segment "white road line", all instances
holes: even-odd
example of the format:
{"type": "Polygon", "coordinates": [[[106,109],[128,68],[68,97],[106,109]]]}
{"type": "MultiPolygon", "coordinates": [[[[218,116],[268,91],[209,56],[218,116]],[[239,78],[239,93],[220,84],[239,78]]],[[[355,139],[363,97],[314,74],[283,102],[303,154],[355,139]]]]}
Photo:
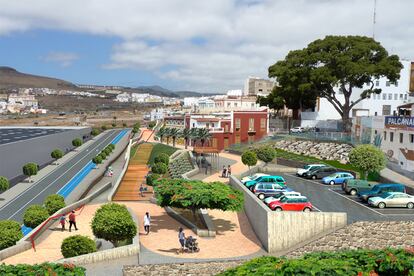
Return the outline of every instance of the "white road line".
{"type": "MultiPolygon", "coordinates": [[[[31,190],[41,183],[40,182],[52,173],[55,171],[52,171],[44,177],[37,181],[37,183],[36,183],[26,190],[11,200],[6,204],[0,208],[0,211],[7,207],[8,206],[26,193],[26,192],[31,190]]],[[[60,175],[63,175],[69,171],[71,169],[77,164],[85,158],[88,154],[87,154],[81,158],[68,169],[63,173],[60,175]]],[[[107,141],[108,137],[112,137],[112,135],[108,135],[107,137],[102,140],[99,144],[95,145],[94,149],[100,145],[105,141],[107,141]]],[[[72,160],[74,157],[78,156],[78,154],[76,155],[70,159],[68,161],[72,160]]],[[[58,178],[51,183],[52,185],[58,178]]],[[[35,197],[40,194],[39,192],[35,197]]],[[[51,185],[49,184],[47,187],[48,187],[51,185]]]]}
{"type": "Polygon", "coordinates": [[[348,200],[361,206],[365,208],[382,216],[383,216],[385,215],[369,207],[354,200],[335,191],[331,189],[328,189],[332,192],[348,200]]]}
{"type": "Polygon", "coordinates": [[[286,175],[294,177],[305,181],[320,185],[321,186],[325,186],[323,187],[329,186],[331,185],[324,184],[319,182],[317,182],[313,180],[305,179],[307,178],[300,177],[296,175],[286,174],[286,175]]]}
{"type": "Polygon", "coordinates": [[[311,209],[314,209],[319,212],[323,212],[313,204],[312,205],[313,208],[311,209]]]}
{"type": "Polygon", "coordinates": [[[414,216],[414,214],[384,214],[384,216],[414,216]]]}

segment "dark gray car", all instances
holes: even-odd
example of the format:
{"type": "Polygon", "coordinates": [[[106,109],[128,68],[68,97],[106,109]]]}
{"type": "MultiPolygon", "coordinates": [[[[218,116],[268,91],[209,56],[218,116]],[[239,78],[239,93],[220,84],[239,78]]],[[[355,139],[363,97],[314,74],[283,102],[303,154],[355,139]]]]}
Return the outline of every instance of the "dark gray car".
{"type": "Polygon", "coordinates": [[[307,178],[314,179],[320,179],[324,177],[328,176],[334,173],[338,172],[338,170],[336,168],[327,166],[328,167],[322,167],[311,171],[307,173],[307,178]]]}

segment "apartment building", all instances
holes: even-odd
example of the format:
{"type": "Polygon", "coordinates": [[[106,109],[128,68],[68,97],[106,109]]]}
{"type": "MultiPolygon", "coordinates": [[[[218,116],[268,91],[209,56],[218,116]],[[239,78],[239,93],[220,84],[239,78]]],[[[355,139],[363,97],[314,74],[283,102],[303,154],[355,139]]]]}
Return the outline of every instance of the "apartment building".
{"type": "Polygon", "coordinates": [[[271,93],[272,90],[275,84],[275,82],[271,80],[255,77],[250,77],[246,79],[244,87],[244,91],[243,91],[245,96],[259,96],[257,95],[265,96],[271,93]]]}

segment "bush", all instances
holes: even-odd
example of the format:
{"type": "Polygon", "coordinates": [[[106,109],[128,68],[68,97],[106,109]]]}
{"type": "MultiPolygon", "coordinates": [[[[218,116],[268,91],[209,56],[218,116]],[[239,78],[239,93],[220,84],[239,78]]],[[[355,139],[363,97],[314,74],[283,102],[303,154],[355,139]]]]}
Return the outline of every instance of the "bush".
{"type": "Polygon", "coordinates": [[[73,235],[75,236],[71,236],[64,239],[61,245],[61,251],[62,255],[66,258],[68,258],[77,256],[94,252],[96,252],[96,245],[94,241],[90,238],[86,236],[78,235],[73,235]]]}
{"type": "Polygon", "coordinates": [[[113,123],[111,124],[114,129],[117,125],[116,123],[115,123],[113,123]]]}
{"type": "Polygon", "coordinates": [[[26,164],[23,167],[23,174],[30,177],[37,174],[39,167],[36,163],[31,162],[26,164]]]}
{"type": "Polygon", "coordinates": [[[106,154],[107,156],[111,154],[110,153],[113,151],[109,148],[105,148],[102,152],[106,154]]]}
{"type": "Polygon", "coordinates": [[[23,217],[23,221],[24,225],[31,228],[35,228],[39,225],[49,217],[49,214],[47,210],[43,207],[39,205],[33,205],[26,209],[26,210],[23,217]]]}
{"type": "Polygon", "coordinates": [[[156,125],[156,122],[154,121],[152,121],[148,123],[148,127],[149,129],[153,129],[156,125]]]}
{"type": "Polygon", "coordinates": [[[102,160],[105,160],[107,156],[105,153],[105,152],[102,151],[99,155],[101,156],[102,160]]]}
{"type": "Polygon", "coordinates": [[[169,155],[165,153],[161,153],[157,155],[154,159],[154,163],[163,163],[167,165],[169,164],[169,155]]]}
{"type": "Polygon", "coordinates": [[[99,129],[95,128],[93,128],[91,132],[92,137],[93,136],[96,136],[100,134],[100,133],[99,129]]]}
{"type": "Polygon", "coordinates": [[[65,207],[66,206],[65,204],[64,197],[60,195],[56,194],[52,194],[47,197],[46,198],[44,202],[45,207],[49,214],[50,215],[52,215],[59,210],[65,207]]]}
{"type": "Polygon", "coordinates": [[[72,140],[72,144],[74,147],[78,147],[82,145],[82,140],[79,138],[74,138],[76,139],[72,140]]]}
{"type": "Polygon", "coordinates": [[[152,173],[159,174],[163,175],[163,174],[167,173],[168,169],[167,165],[163,163],[159,162],[161,163],[155,163],[151,168],[152,173]]]}
{"type": "Polygon", "coordinates": [[[125,129],[127,126],[127,124],[126,123],[122,123],[122,125],[125,129]]]}
{"type": "Polygon", "coordinates": [[[266,164],[272,161],[273,161],[276,156],[276,150],[273,148],[269,146],[265,146],[254,150],[256,154],[258,159],[266,163],[266,164]]]}
{"type": "Polygon", "coordinates": [[[241,157],[242,161],[243,164],[248,166],[250,170],[250,167],[256,165],[257,163],[257,156],[255,152],[251,151],[245,151],[242,155],[241,157]]]}
{"type": "Polygon", "coordinates": [[[79,267],[72,264],[65,264],[45,263],[34,265],[21,264],[17,265],[12,265],[0,264],[0,275],[28,275],[32,276],[37,275],[41,276],[46,275],[63,275],[80,276],[86,275],[85,268],[79,267]]]}
{"type": "Polygon", "coordinates": [[[122,205],[114,203],[107,203],[109,204],[102,205],[96,212],[92,220],[92,229],[93,233],[97,238],[101,238],[111,242],[116,248],[120,241],[133,239],[137,233],[137,227],[126,207],[122,205]]]}
{"type": "Polygon", "coordinates": [[[108,129],[106,125],[102,125],[101,128],[102,131],[104,131],[108,129]]]}
{"type": "Polygon", "coordinates": [[[101,164],[102,162],[103,161],[101,156],[99,155],[95,156],[92,160],[92,162],[95,164],[101,164]]]}
{"type": "Polygon", "coordinates": [[[56,160],[57,160],[63,157],[64,154],[62,150],[58,149],[54,149],[51,153],[51,157],[56,160]]]}
{"type": "Polygon", "coordinates": [[[153,174],[149,174],[146,178],[146,183],[148,186],[152,186],[154,185],[154,181],[155,181],[161,177],[159,174],[157,174],[151,173],[153,174]]]}
{"type": "Polygon", "coordinates": [[[7,190],[8,188],[9,190],[10,183],[9,185],[9,180],[5,177],[4,176],[0,176],[0,192],[3,192],[7,190]]]}
{"type": "Polygon", "coordinates": [[[0,221],[0,250],[7,248],[16,244],[16,242],[23,238],[23,235],[21,231],[20,225],[18,222],[10,220],[2,220],[4,221],[0,221]]]}

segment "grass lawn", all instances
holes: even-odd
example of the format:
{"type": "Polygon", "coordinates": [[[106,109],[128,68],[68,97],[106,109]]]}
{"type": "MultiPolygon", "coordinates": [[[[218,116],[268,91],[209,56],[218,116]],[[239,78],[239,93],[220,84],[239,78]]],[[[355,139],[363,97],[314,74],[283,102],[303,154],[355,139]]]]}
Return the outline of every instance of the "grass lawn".
{"type": "Polygon", "coordinates": [[[132,158],[135,154],[137,150],[138,146],[137,143],[136,145],[132,146],[130,152],[130,158],[132,158]]]}
{"type": "Polygon", "coordinates": [[[154,160],[157,155],[161,153],[164,153],[170,156],[171,155],[176,151],[178,150],[178,149],[171,146],[165,144],[155,143],[154,142],[151,154],[149,158],[148,163],[149,165],[153,165],[154,160]]]}

